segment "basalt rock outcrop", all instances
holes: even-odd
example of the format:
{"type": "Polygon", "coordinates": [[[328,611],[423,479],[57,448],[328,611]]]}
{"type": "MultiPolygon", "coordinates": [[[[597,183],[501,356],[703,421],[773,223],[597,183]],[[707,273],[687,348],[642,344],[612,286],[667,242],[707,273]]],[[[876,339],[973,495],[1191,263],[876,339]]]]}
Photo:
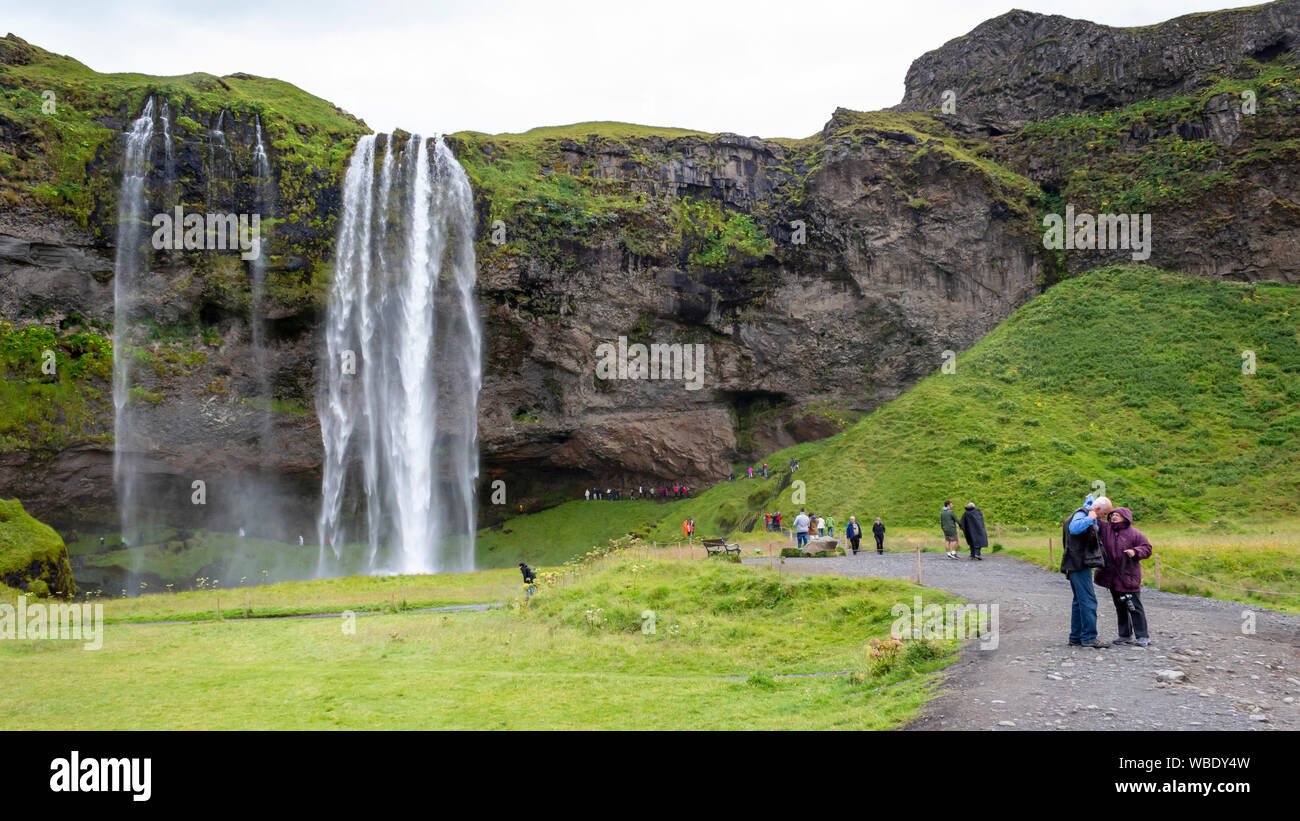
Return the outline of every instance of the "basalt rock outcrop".
{"type": "Polygon", "coordinates": [[[1189,93],[1218,77],[1253,76],[1255,63],[1293,54],[1300,45],[1300,0],[1282,0],[1252,7],[1190,14],[1160,24],[1130,28],[1117,28],[1060,16],[1015,10],[980,24],[973,30],[916,59],[907,73],[905,94],[898,111],[942,110],[946,98],[958,119],[993,134],[1011,133],[1030,123],[1065,113],[1107,111],[1141,101],[1189,93]]]}

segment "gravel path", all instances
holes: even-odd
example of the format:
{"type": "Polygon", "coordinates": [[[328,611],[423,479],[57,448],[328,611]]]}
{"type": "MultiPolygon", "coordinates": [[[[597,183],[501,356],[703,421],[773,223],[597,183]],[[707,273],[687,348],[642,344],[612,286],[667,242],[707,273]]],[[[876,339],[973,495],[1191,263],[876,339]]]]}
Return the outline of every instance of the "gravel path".
{"type": "MultiPolygon", "coordinates": [[[[996,649],[981,649],[979,640],[967,641],[959,659],[947,669],[942,694],[930,702],[908,729],[1093,729],[1172,730],[1300,729],[1300,617],[1238,603],[1144,589],[1142,596],[1151,630],[1151,645],[1094,649],[1068,646],[1071,593],[1064,576],[1010,557],[987,554],[982,562],[971,561],[965,554],[955,561],[934,553],[922,555],[922,584],[958,595],[971,604],[998,604],[998,640],[996,649]],[[1158,682],[1157,673],[1168,670],[1183,672],[1181,682],[1158,682]],[[1255,614],[1255,634],[1243,633],[1245,611],[1255,614]]],[[[872,552],[834,558],[785,560],[786,572],[835,574],[853,577],[915,578],[916,554],[872,552]]],[[[1114,609],[1108,591],[1098,587],[1098,637],[1109,642],[1117,635],[1114,609]]],[[[770,560],[747,559],[746,564],[767,565],[770,560]]]]}

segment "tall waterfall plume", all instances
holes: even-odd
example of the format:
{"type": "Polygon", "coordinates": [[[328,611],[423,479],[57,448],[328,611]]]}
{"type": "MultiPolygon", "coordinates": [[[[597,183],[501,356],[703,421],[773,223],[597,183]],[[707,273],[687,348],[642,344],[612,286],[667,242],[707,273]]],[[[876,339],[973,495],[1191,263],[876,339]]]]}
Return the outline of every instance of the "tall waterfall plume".
{"type": "MultiPolygon", "coordinates": [[[[273,399],[268,368],[264,296],[266,273],[266,253],[264,249],[251,263],[251,291],[250,322],[259,396],[266,404],[261,410],[261,425],[260,446],[263,453],[268,453],[273,447],[272,403],[273,399]]],[[[253,204],[255,209],[264,219],[268,217],[274,190],[269,159],[264,146],[259,115],[256,119],[256,141],[253,152],[254,188],[253,204]]]]}
{"type": "Polygon", "coordinates": [[[127,133],[121,185],[119,193],[114,284],[113,365],[114,435],[114,479],[118,494],[121,534],[131,545],[139,542],[140,530],[138,489],[137,485],[139,448],[132,422],[129,402],[131,383],[131,355],[125,350],[131,324],[135,317],[136,282],[142,267],[149,257],[145,242],[146,181],[150,171],[150,149],[154,133],[154,102],[150,99],[127,133]]]}
{"type": "Polygon", "coordinates": [[[343,209],[326,328],[326,357],[321,366],[321,391],[317,404],[324,445],[322,502],[318,525],[322,576],[346,565],[375,573],[457,572],[473,569],[477,470],[477,397],[481,381],[481,331],[474,295],[476,272],[472,191],[466,174],[441,138],[431,141],[415,135],[402,144],[392,136],[363,136],[353,153],[345,180],[343,209]],[[364,563],[347,553],[364,550],[364,563]]]}

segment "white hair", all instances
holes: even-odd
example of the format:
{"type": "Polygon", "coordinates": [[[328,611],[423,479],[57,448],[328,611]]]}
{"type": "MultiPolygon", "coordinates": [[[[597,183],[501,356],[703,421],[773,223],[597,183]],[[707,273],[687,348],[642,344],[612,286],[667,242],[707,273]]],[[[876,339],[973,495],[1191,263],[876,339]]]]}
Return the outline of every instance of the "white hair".
{"type": "Polygon", "coordinates": [[[1102,496],[1095,499],[1092,506],[1094,508],[1104,508],[1109,509],[1115,507],[1107,496],[1102,496]]]}

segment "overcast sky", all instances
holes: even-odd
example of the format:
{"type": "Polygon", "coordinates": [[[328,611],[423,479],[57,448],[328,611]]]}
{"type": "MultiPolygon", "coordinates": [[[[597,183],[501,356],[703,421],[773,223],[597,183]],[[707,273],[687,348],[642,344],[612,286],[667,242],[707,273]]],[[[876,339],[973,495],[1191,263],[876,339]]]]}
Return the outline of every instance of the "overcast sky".
{"type": "Polygon", "coordinates": [[[100,72],[135,71],[160,75],[244,72],[283,79],[341,106],[381,132],[397,127],[425,134],[471,130],[494,133],[589,120],[616,120],[772,137],[804,137],[820,129],[837,105],[865,111],[891,106],[901,99],[906,70],[914,58],[1015,7],[1123,26],[1145,25],[1188,13],[1236,6],[1212,0],[1094,0],[1084,3],[1053,0],[892,0],[888,2],[657,0],[632,3],[621,0],[479,0],[414,2],[315,0],[303,3],[235,0],[198,3],[148,3],[125,0],[0,0],[0,26],[45,49],[72,56],[100,72]]]}

